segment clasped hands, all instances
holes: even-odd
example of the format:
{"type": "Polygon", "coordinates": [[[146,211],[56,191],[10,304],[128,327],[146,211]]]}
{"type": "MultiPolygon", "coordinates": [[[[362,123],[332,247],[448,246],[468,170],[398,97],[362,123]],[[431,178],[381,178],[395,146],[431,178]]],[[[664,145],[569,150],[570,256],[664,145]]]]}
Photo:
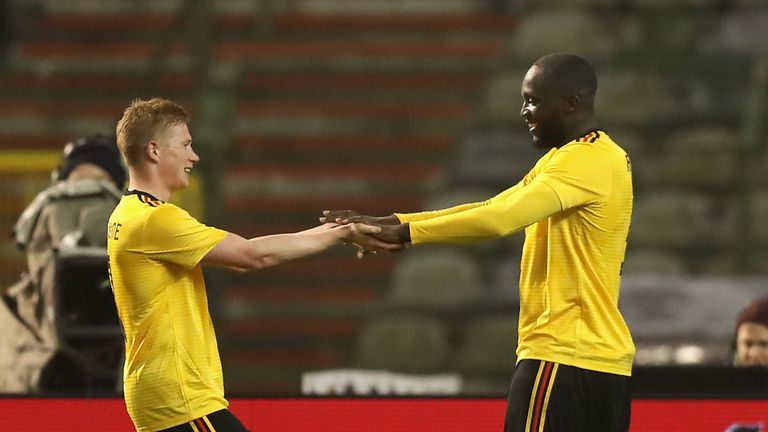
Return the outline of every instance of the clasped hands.
{"type": "Polygon", "coordinates": [[[405,249],[410,241],[410,236],[408,224],[403,224],[394,216],[381,217],[361,215],[352,210],[324,210],[319,220],[323,223],[330,223],[340,225],[352,224],[352,237],[346,242],[357,247],[357,257],[362,258],[368,254],[375,254],[380,251],[399,251],[405,249]]]}

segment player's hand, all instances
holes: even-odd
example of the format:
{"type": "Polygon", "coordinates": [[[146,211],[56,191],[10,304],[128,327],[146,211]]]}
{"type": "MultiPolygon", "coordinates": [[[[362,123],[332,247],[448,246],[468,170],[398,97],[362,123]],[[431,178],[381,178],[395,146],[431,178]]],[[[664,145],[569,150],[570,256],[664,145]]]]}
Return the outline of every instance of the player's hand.
{"type": "Polygon", "coordinates": [[[350,236],[344,241],[353,245],[358,249],[357,256],[361,258],[369,253],[374,254],[381,251],[385,251],[390,252],[399,251],[405,248],[405,244],[383,240],[379,236],[385,227],[360,223],[351,223],[343,226],[349,229],[350,236]]]}
{"type": "Polygon", "coordinates": [[[366,215],[362,215],[353,210],[325,210],[321,213],[324,214],[318,219],[323,223],[335,223],[339,224],[360,223],[371,225],[387,225],[398,224],[399,220],[393,215],[380,217],[366,215]]]}
{"type": "Polygon", "coordinates": [[[373,235],[378,239],[387,243],[406,245],[410,241],[409,234],[409,227],[405,224],[400,224],[396,225],[379,225],[380,231],[373,235]]]}
{"type": "MultiPolygon", "coordinates": [[[[380,231],[369,235],[375,237],[377,241],[383,242],[388,245],[397,245],[401,247],[397,248],[385,249],[389,252],[397,252],[405,249],[410,245],[409,228],[407,224],[401,224],[399,225],[383,225],[377,226],[380,231]]],[[[378,247],[378,243],[372,243],[358,242],[354,244],[358,248],[357,255],[358,258],[362,258],[369,254],[375,254],[383,249],[378,247]]],[[[357,222],[353,226],[359,225],[357,222]]]]}

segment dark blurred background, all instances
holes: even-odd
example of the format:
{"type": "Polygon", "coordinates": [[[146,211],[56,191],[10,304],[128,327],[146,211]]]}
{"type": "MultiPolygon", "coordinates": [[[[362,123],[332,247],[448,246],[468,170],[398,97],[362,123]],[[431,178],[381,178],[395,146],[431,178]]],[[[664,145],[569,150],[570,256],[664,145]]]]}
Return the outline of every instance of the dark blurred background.
{"type": "MultiPolygon", "coordinates": [[[[603,127],[631,156],[634,168],[635,208],[624,272],[621,306],[637,342],[637,365],[728,365],[736,314],[747,302],[768,291],[768,132],[768,5],[764,0],[127,0],[3,0],[0,7],[0,231],[7,233],[34,194],[47,186],[64,144],[71,138],[97,132],[112,133],[122,111],[134,98],[160,96],[180,102],[191,112],[194,143],[202,159],[194,186],[174,200],[208,223],[248,237],[312,227],[323,208],[352,208],[371,215],[421,210],[486,199],[518,181],[539,157],[519,117],[521,80],[530,63],[543,54],[564,51],[580,53],[596,66],[599,82],[597,111],[603,127]]],[[[302,393],[302,378],[340,369],[384,370],[417,376],[460,377],[460,394],[504,395],[514,364],[517,312],[517,280],[522,234],[472,247],[416,247],[404,253],[356,260],[352,249],[339,248],[321,256],[242,276],[208,270],[209,291],[229,394],[292,395],[302,393]]],[[[11,286],[24,266],[24,257],[9,238],[0,244],[0,287],[11,286]]]]}

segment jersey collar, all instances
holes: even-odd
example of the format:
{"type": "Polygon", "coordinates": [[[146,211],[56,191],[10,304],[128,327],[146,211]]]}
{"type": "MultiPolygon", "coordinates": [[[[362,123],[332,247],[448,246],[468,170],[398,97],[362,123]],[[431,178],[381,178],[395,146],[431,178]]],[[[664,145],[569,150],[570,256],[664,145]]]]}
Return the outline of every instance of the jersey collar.
{"type": "Polygon", "coordinates": [[[123,193],[124,196],[132,195],[136,195],[139,200],[144,203],[154,207],[165,203],[165,201],[160,200],[148,193],[143,191],[135,190],[128,190],[123,193]]]}
{"type": "Polygon", "coordinates": [[[588,142],[593,143],[602,136],[606,134],[604,130],[600,129],[592,129],[573,141],[582,142],[588,142]]]}

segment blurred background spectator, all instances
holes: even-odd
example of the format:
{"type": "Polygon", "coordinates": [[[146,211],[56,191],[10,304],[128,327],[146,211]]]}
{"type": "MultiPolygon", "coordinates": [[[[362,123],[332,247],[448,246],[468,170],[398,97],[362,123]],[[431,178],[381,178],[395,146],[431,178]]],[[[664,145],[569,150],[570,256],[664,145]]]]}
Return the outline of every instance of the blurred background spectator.
{"type": "Polygon", "coordinates": [[[0,392],[34,392],[78,390],[89,388],[89,377],[105,368],[111,383],[110,391],[114,391],[121,350],[122,339],[114,316],[116,312],[109,285],[105,257],[107,220],[119,200],[127,175],[113,137],[93,135],[66,143],[59,167],[52,174],[53,184],[38,194],[21,215],[14,226],[14,239],[18,248],[26,254],[26,268],[21,279],[3,293],[0,307],[0,392]],[[84,322],[95,328],[95,332],[82,332],[84,322]],[[110,366],[102,365],[105,355],[110,366]],[[114,331],[108,335],[110,326],[114,331]]]}
{"type": "MultiPolygon", "coordinates": [[[[210,2],[178,0],[9,0],[11,38],[0,78],[0,230],[9,230],[23,208],[45,184],[65,138],[113,128],[123,109],[133,98],[158,96],[174,99],[190,109],[195,145],[203,158],[193,204],[181,204],[214,225],[250,236],[300,229],[312,224],[324,208],[353,208],[368,214],[381,214],[392,208],[412,211],[490,197],[519,178],[538,156],[519,117],[521,79],[529,63],[547,52],[574,51],[593,62],[601,79],[597,102],[603,126],[632,156],[636,201],[624,272],[621,306],[637,342],[637,365],[698,365],[730,363],[733,317],[768,287],[768,139],[768,4],[762,0],[239,0],[210,2]]],[[[303,373],[341,368],[389,369],[394,372],[461,374],[465,394],[504,394],[514,362],[518,297],[516,285],[521,238],[517,236],[462,251],[449,248],[423,255],[413,252],[359,261],[344,249],[291,265],[241,277],[212,272],[208,282],[229,394],[298,394],[303,373]],[[400,355],[391,354],[393,334],[413,335],[396,347],[400,355]],[[425,346],[432,347],[428,358],[409,355],[425,346]]],[[[0,245],[0,286],[10,286],[27,264],[9,241],[0,245]]]]}
{"type": "Polygon", "coordinates": [[[768,366],[768,297],[763,297],[752,302],[738,315],[735,332],[735,355],[734,362],[736,366],[768,366]]]}

